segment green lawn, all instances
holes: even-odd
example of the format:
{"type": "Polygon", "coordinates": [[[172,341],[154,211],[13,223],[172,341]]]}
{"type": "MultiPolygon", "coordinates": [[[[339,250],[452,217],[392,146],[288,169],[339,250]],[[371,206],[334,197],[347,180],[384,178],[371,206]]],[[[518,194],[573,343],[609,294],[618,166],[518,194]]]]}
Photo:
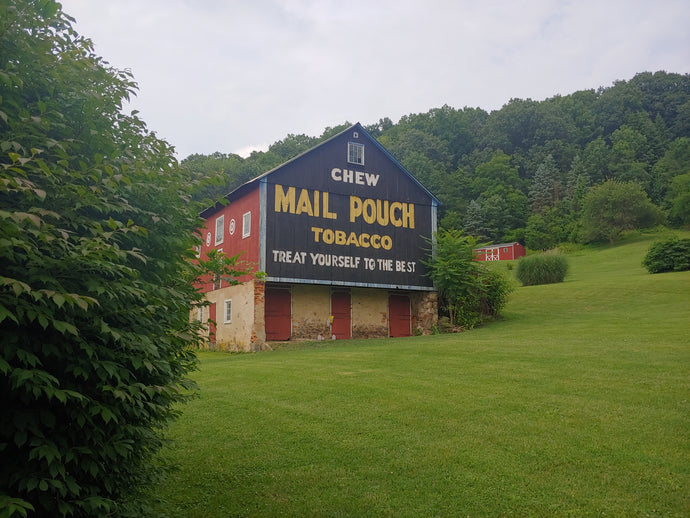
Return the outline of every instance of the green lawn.
{"type": "Polygon", "coordinates": [[[181,466],[155,494],[163,499],[162,512],[171,517],[282,516],[364,517],[369,516],[421,517],[432,516],[690,516],[690,272],[650,275],[639,265],[653,238],[636,235],[616,247],[583,250],[569,254],[570,272],[562,284],[517,288],[504,312],[505,320],[463,334],[379,340],[316,343],[255,354],[203,353],[197,379],[202,396],[188,405],[169,434],[176,442],[165,454],[181,466]]]}

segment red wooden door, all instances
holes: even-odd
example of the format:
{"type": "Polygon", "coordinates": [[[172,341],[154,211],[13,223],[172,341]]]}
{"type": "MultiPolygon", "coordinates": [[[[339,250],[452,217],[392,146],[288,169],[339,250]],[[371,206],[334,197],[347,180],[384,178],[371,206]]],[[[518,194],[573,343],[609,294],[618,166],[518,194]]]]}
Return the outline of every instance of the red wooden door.
{"type": "Polygon", "coordinates": [[[411,321],[410,300],[407,295],[389,295],[389,331],[390,337],[405,337],[411,335],[411,321]]]}
{"type": "Polygon", "coordinates": [[[291,294],[289,290],[283,289],[275,289],[267,288],[265,292],[265,320],[266,340],[271,341],[289,340],[291,336],[291,294]]]}
{"type": "Polygon", "coordinates": [[[336,339],[347,339],[351,338],[351,296],[349,291],[334,291],[331,295],[331,314],[334,318],[332,323],[331,330],[332,334],[335,334],[336,339]]]}

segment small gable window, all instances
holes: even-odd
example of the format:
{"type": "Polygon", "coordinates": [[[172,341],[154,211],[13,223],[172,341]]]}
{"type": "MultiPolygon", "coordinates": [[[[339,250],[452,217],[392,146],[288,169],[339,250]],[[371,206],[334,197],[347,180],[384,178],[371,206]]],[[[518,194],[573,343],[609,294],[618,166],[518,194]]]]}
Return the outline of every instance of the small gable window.
{"type": "Polygon", "coordinates": [[[250,236],[251,232],[251,212],[248,212],[243,214],[242,239],[250,236]]]}
{"type": "Polygon", "coordinates": [[[216,219],[215,241],[215,245],[223,243],[224,237],[224,214],[216,219]]]}
{"type": "Polygon", "coordinates": [[[364,165],[364,145],[359,143],[352,142],[348,142],[348,162],[353,164],[364,165]]]}

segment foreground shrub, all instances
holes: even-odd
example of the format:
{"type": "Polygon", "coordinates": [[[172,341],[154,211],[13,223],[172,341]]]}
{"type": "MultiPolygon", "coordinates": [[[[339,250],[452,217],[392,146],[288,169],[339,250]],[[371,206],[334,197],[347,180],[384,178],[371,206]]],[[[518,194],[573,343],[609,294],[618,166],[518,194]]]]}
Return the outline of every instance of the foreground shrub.
{"type": "Polygon", "coordinates": [[[480,300],[482,305],[481,310],[482,315],[494,317],[498,315],[505,305],[513,288],[509,280],[502,274],[498,271],[492,270],[482,265],[480,277],[483,287],[483,292],[480,300]]]}
{"type": "Polygon", "coordinates": [[[649,273],[658,273],[674,271],[681,271],[690,270],[690,239],[680,239],[675,237],[666,240],[654,243],[650,248],[642,263],[649,273]]]}
{"type": "Polygon", "coordinates": [[[0,11],[0,348],[0,516],[145,516],[146,501],[131,498],[161,472],[153,459],[163,443],[163,429],[180,411],[178,404],[186,400],[193,384],[186,378],[197,362],[193,351],[200,324],[189,321],[190,307],[202,299],[191,283],[202,271],[194,259],[195,233],[201,223],[197,208],[189,203],[190,177],[176,165],[172,148],[149,132],[138,117],[121,113],[121,107],[135,87],[128,73],[109,68],[93,52],[93,44],[77,35],[56,1],[8,0],[0,11]]]}
{"type": "Polygon", "coordinates": [[[447,313],[451,328],[470,329],[482,323],[485,316],[496,317],[503,307],[512,288],[509,282],[499,273],[474,260],[475,255],[473,250],[480,246],[472,236],[464,235],[462,231],[450,229],[436,233],[436,250],[431,259],[425,263],[429,270],[429,274],[439,291],[441,310],[447,313]]]}
{"type": "Polygon", "coordinates": [[[566,258],[558,254],[549,253],[545,254],[533,255],[522,257],[518,262],[516,272],[517,279],[525,286],[555,283],[562,282],[567,274],[568,268],[568,264],[566,258]]]}

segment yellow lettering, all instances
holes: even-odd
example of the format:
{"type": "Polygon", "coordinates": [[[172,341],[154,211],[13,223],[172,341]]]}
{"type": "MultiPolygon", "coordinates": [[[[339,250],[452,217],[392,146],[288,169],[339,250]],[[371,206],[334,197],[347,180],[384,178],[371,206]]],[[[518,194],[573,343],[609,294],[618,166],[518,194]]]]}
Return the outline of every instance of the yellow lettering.
{"type": "Polygon", "coordinates": [[[414,213],[414,204],[403,202],[391,202],[387,200],[375,199],[362,199],[356,196],[350,196],[350,222],[355,222],[360,216],[367,224],[372,224],[376,223],[381,226],[387,226],[389,223],[396,227],[415,228],[414,213]]]}
{"type": "Polygon", "coordinates": [[[308,191],[307,189],[302,189],[299,198],[297,202],[296,214],[298,215],[306,212],[309,216],[314,216],[312,206],[308,191]]]}
{"type": "Polygon", "coordinates": [[[396,215],[396,210],[398,210],[402,213],[403,204],[399,202],[393,202],[390,206],[390,219],[392,224],[397,227],[401,227],[403,224],[402,219],[396,215]]]}
{"type": "Polygon", "coordinates": [[[366,199],[363,203],[363,207],[362,211],[365,222],[369,224],[373,224],[376,220],[376,210],[375,201],[372,199],[366,199]]]}
{"type": "Polygon", "coordinates": [[[314,237],[314,243],[322,242],[329,245],[350,246],[365,248],[373,248],[377,249],[382,248],[386,250],[391,250],[393,246],[392,236],[384,235],[363,233],[359,235],[355,232],[346,233],[345,231],[339,230],[326,229],[318,227],[311,227],[314,237]]]}
{"type": "Polygon", "coordinates": [[[323,242],[327,244],[333,244],[335,237],[333,230],[329,229],[324,229],[322,236],[323,242]]]}
{"type": "Polygon", "coordinates": [[[377,221],[379,225],[383,226],[387,226],[389,222],[389,201],[387,200],[381,201],[383,200],[376,200],[377,221]]]}
{"type": "Polygon", "coordinates": [[[327,192],[323,192],[323,217],[327,219],[337,219],[337,214],[335,213],[329,212],[329,193],[327,192]]]}
{"type": "Polygon", "coordinates": [[[286,212],[295,213],[295,187],[289,187],[286,194],[281,185],[277,184],[275,186],[275,195],[274,212],[286,212]]]}
{"type": "Polygon", "coordinates": [[[354,222],[362,213],[362,201],[359,197],[355,196],[350,196],[350,222],[354,222]]]}
{"type": "Polygon", "coordinates": [[[403,227],[408,228],[415,229],[414,214],[414,204],[410,203],[403,204],[402,217],[403,227]]]}

